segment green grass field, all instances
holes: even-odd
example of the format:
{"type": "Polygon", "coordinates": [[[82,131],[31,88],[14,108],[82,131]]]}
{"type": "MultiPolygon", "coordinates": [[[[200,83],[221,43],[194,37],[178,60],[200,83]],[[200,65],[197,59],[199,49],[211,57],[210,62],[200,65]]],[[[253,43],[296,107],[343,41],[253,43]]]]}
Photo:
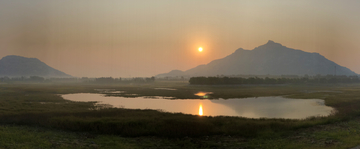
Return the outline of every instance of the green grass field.
{"type": "Polygon", "coordinates": [[[325,148],[348,148],[360,145],[360,118],[360,84],[306,85],[263,85],[231,86],[191,86],[186,82],[156,82],[151,84],[145,84],[123,85],[115,84],[110,85],[86,84],[0,84],[0,148],[325,148]],[[203,117],[191,115],[166,113],[153,110],[136,110],[113,108],[107,106],[97,105],[92,102],[73,102],[62,99],[59,94],[78,93],[97,93],[96,89],[113,89],[127,92],[123,94],[107,94],[113,96],[151,96],[164,96],[176,99],[196,99],[195,93],[200,91],[213,92],[208,98],[212,99],[269,96],[284,96],[290,98],[315,99],[324,99],[326,105],[336,108],[337,112],[328,117],[314,117],[303,120],[269,119],[251,119],[235,117],[203,117]],[[172,88],[177,90],[158,90],[153,88],[172,88]]]}

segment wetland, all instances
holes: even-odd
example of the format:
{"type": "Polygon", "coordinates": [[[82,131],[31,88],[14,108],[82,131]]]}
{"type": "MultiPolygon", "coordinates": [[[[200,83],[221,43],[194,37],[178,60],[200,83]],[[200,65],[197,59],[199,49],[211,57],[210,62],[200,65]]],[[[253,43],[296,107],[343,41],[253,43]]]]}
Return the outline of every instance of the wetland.
{"type": "MultiPolygon", "coordinates": [[[[0,84],[0,114],[1,134],[10,140],[15,139],[4,130],[10,129],[15,134],[24,134],[24,140],[18,140],[20,147],[22,142],[25,146],[28,141],[38,142],[29,148],[52,148],[59,146],[56,148],[88,148],[94,144],[101,148],[161,148],[165,146],[169,148],[180,148],[184,146],[191,148],[262,148],[266,146],[270,148],[344,148],[356,147],[359,143],[360,129],[358,125],[360,102],[360,84],[313,85],[251,86],[193,86],[183,82],[159,82],[149,84],[122,85],[86,84],[53,84],[49,83],[35,84],[0,84]],[[209,108],[204,102],[202,106],[203,116],[198,116],[200,107],[197,102],[193,108],[194,114],[162,110],[155,110],[159,108],[143,108],[136,107],[132,109],[120,104],[111,106],[103,102],[97,102],[98,98],[90,102],[81,102],[68,100],[63,95],[77,95],[84,94],[111,100],[121,98],[146,100],[138,103],[154,100],[165,102],[197,101],[206,102],[236,109],[238,102],[245,100],[268,100],[273,97],[281,97],[288,101],[308,101],[311,106],[330,107],[337,111],[326,116],[313,115],[304,119],[278,118],[262,116],[249,118],[242,116],[209,116],[209,108]],[[75,138],[76,142],[51,137],[58,135],[71,138],[75,138]],[[119,144],[112,144],[105,140],[118,140],[119,144]],[[45,138],[30,137],[37,134],[45,138]],[[209,93],[199,96],[198,92],[209,93]],[[225,100],[228,103],[217,103],[225,100]],[[154,88],[168,88],[172,89],[156,89],[154,88]]],[[[271,104],[278,104],[285,108],[290,106],[272,99],[271,104]]],[[[11,148],[11,144],[4,144],[0,147],[11,148]]]]}
{"type": "MultiPolygon", "coordinates": [[[[315,116],[329,116],[335,109],[324,105],[324,100],[318,99],[290,99],[279,96],[273,97],[241,98],[223,99],[183,99],[179,100],[171,99],[166,99],[166,97],[122,97],[106,96],[103,94],[79,93],[77,94],[68,94],[62,95],[63,98],[71,101],[88,102],[98,102],[98,104],[108,104],[115,108],[138,109],[152,109],[165,112],[178,113],[206,116],[233,116],[249,118],[275,118],[298,119],[303,119],[315,116]]],[[[202,97],[207,96],[203,91],[195,94],[202,97]]]]}

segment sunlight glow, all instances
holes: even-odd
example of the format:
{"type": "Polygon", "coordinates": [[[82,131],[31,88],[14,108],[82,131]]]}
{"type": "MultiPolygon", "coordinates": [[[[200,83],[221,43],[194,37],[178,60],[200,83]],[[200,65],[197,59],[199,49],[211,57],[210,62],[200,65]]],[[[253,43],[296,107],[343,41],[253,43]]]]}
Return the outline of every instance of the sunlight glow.
{"type": "Polygon", "coordinates": [[[194,95],[198,96],[203,97],[209,94],[214,94],[211,92],[199,92],[195,94],[194,95]]]}
{"type": "Polygon", "coordinates": [[[202,116],[203,114],[203,109],[201,104],[200,103],[199,110],[199,115],[202,116]]]}
{"type": "Polygon", "coordinates": [[[198,96],[202,96],[201,97],[206,95],[208,93],[203,92],[199,92],[194,95],[198,96]]]}
{"type": "Polygon", "coordinates": [[[199,52],[202,52],[203,50],[202,46],[201,48],[200,46],[198,49],[199,52]]]}

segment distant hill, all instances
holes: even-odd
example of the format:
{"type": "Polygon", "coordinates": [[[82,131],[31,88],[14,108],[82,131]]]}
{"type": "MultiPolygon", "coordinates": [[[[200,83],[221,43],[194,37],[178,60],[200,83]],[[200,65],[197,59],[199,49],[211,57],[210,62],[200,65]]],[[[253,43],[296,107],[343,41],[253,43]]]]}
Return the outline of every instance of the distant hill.
{"type": "Polygon", "coordinates": [[[52,77],[73,77],[65,73],[55,69],[42,62],[36,58],[28,58],[19,56],[11,55],[9,56],[3,57],[0,61],[0,76],[16,77],[27,76],[31,76],[52,77]]]}
{"type": "Polygon", "coordinates": [[[178,76],[205,76],[228,75],[307,75],[315,75],[319,74],[324,75],[334,75],[336,70],[336,75],[346,75],[348,76],[357,75],[356,73],[347,68],[334,63],[318,53],[310,53],[299,50],[292,49],[270,40],[265,44],[250,50],[238,49],[233,53],[224,58],[215,60],[205,65],[200,65],[194,68],[184,71],[174,70],[169,73],[160,74],[155,77],[178,76]]]}

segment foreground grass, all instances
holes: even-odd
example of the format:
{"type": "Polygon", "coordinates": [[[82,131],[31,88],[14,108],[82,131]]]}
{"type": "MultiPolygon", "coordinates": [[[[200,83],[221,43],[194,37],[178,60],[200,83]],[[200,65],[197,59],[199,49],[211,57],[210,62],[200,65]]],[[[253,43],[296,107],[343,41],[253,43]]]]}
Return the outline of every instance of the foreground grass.
{"type": "MultiPolygon", "coordinates": [[[[23,142],[24,146],[2,146],[6,148],[21,148],[27,146],[42,148],[54,148],[53,143],[49,143],[49,139],[44,138],[31,137],[31,133],[26,139],[27,131],[34,131],[35,134],[52,136],[57,135],[77,140],[78,134],[85,133],[96,136],[92,147],[121,148],[174,148],[178,147],[197,148],[236,148],[240,147],[249,148],[318,148],[332,147],[337,148],[355,146],[358,142],[360,128],[355,125],[360,122],[354,119],[360,115],[360,85],[312,86],[295,85],[277,86],[190,86],[180,83],[173,86],[166,84],[128,86],[114,85],[80,85],[38,84],[26,85],[12,84],[0,85],[0,122],[3,132],[5,137],[17,137],[7,134],[5,130],[9,129],[15,132],[22,133],[25,138],[14,138],[15,142],[23,142]],[[324,118],[311,118],[304,120],[267,119],[251,119],[232,117],[203,117],[181,114],[164,113],[152,110],[134,110],[110,108],[103,109],[90,102],[73,102],[62,99],[58,94],[85,92],[94,92],[98,88],[120,90],[130,94],[138,94],[135,96],[168,96],[183,99],[190,99],[195,98],[193,94],[199,91],[214,92],[210,98],[230,98],[286,95],[291,98],[317,98],[324,99],[328,105],[336,108],[338,112],[334,115],[324,118]],[[27,139],[38,139],[38,143],[32,144],[27,144],[27,139]],[[156,87],[169,87],[177,90],[157,90],[156,87]],[[351,129],[351,134],[341,127],[343,125],[351,129]],[[120,144],[112,144],[105,140],[115,140],[120,144]],[[334,128],[328,132],[327,127],[334,128]],[[34,130],[44,130],[38,132],[34,130]]],[[[90,144],[77,146],[69,142],[55,147],[63,148],[77,148],[81,147],[88,148],[90,144]]],[[[11,145],[11,139],[4,138],[4,144],[11,145]]],[[[114,96],[128,96],[124,94],[118,94],[114,96]]]]}
{"type": "Polygon", "coordinates": [[[79,148],[104,148],[102,147],[111,148],[140,148],[139,146],[124,138],[114,136],[100,135],[96,136],[86,133],[76,133],[42,128],[36,127],[18,126],[14,126],[4,125],[0,127],[0,148],[14,148],[18,149],[23,148],[65,148],[63,149],[72,148],[76,149],[79,148]]]}
{"type": "Polygon", "coordinates": [[[299,130],[292,132],[292,134],[286,137],[256,138],[249,138],[225,135],[218,135],[198,137],[167,138],[159,137],[136,137],[126,138],[115,135],[102,135],[83,132],[77,132],[62,131],[54,129],[49,129],[38,127],[19,126],[9,125],[0,125],[0,148],[84,148],[122,148],[126,149],[149,148],[221,148],[228,149],[247,148],[251,149],[256,148],[272,149],[276,148],[281,149],[294,148],[292,149],[303,148],[341,148],[348,149],[356,146],[360,144],[360,119],[355,119],[347,122],[343,122],[335,124],[325,125],[321,125],[314,127],[299,130]]]}

